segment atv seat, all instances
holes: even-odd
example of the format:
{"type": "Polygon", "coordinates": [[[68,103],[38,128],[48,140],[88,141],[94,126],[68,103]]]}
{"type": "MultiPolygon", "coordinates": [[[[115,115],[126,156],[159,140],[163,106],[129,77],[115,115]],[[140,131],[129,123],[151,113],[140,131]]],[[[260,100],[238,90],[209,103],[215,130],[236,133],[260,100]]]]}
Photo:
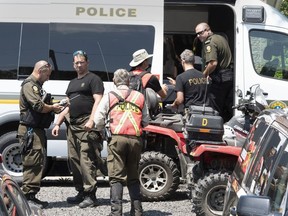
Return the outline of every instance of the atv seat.
{"type": "Polygon", "coordinates": [[[157,115],[155,119],[149,122],[149,124],[154,125],[171,129],[175,131],[176,132],[183,132],[183,116],[180,114],[167,114],[161,113],[157,115]]]}

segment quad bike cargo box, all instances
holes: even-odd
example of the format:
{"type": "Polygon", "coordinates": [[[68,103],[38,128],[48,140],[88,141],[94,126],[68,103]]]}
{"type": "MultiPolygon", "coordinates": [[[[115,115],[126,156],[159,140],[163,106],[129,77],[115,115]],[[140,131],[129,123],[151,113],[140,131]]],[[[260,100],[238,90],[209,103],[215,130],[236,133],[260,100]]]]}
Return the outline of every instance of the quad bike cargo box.
{"type": "Polygon", "coordinates": [[[211,141],[220,142],[222,141],[222,137],[224,133],[223,120],[221,116],[219,116],[218,112],[214,110],[210,107],[194,106],[190,106],[188,110],[188,113],[186,119],[185,131],[187,139],[191,140],[202,141],[211,141]]]}

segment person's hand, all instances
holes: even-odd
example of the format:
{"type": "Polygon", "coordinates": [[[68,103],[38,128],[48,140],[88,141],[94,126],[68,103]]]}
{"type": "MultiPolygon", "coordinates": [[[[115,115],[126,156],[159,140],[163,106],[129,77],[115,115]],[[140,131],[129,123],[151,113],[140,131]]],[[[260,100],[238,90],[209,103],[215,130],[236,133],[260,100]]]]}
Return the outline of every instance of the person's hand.
{"type": "Polygon", "coordinates": [[[52,105],[53,109],[53,112],[58,113],[62,111],[65,107],[60,105],[59,103],[56,103],[52,105]]]}
{"type": "Polygon", "coordinates": [[[162,88],[166,93],[168,90],[168,86],[165,84],[164,85],[163,83],[162,88]]]}
{"type": "Polygon", "coordinates": [[[59,135],[59,131],[60,127],[59,125],[54,125],[54,126],[51,132],[54,137],[55,135],[55,137],[59,135]]]}
{"type": "Polygon", "coordinates": [[[95,124],[93,120],[89,119],[84,126],[84,129],[89,132],[90,131],[92,131],[90,130],[94,127],[94,123],[95,124]]]}
{"type": "Polygon", "coordinates": [[[168,79],[170,84],[175,86],[176,85],[176,81],[172,78],[171,77],[167,77],[167,79],[168,79]]]}

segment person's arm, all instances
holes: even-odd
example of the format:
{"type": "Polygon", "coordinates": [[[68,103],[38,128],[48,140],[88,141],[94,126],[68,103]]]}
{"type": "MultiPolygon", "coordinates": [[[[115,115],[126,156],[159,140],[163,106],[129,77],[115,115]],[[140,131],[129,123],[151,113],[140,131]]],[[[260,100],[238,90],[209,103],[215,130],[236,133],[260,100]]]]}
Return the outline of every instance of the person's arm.
{"type": "Polygon", "coordinates": [[[67,106],[58,116],[56,122],[55,121],[54,126],[51,132],[53,136],[58,136],[59,134],[60,125],[64,122],[65,117],[69,112],[69,107],[67,106]]]}
{"type": "Polygon", "coordinates": [[[167,96],[168,86],[165,84],[164,83],[161,87],[161,90],[156,93],[163,99],[167,96]]]}
{"type": "Polygon", "coordinates": [[[103,94],[93,94],[94,102],[93,106],[89,119],[84,126],[84,127],[86,131],[90,131],[94,126],[94,117],[98,106],[103,96],[103,94]]]}
{"type": "Polygon", "coordinates": [[[96,111],[94,117],[93,115],[96,130],[98,131],[102,131],[100,130],[104,129],[105,125],[106,116],[109,109],[109,104],[108,95],[104,95],[99,104],[96,111]]]}
{"type": "Polygon", "coordinates": [[[210,75],[212,73],[213,73],[216,68],[218,64],[219,63],[215,60],[211,60],[206,66],[204,71],[203,73],[205,76],[206,77],[210,75]]]}
{"type": "Polygon", "coordinates": [[[175,108],[176,108],[180,105],[183,104],[184,100],[184,93],[180,91],[178,91],[177,94],[176,98],[172,104],[171,106],[175,108]]]}

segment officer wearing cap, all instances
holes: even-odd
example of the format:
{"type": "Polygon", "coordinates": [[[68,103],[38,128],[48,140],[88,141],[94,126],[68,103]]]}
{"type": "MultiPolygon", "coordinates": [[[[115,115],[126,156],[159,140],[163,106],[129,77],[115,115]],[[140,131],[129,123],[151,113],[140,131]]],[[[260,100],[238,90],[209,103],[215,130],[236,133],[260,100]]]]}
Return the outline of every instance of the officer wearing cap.
{"type": "Polygon", "coordinates": [[[215,34],[211,31],[210,26],[206,23],[201,23],[196,26],[195,31],[198,38],[203,44],[203,62],[205,66],[203,73],[206,77],[210,77],[212,79],[212,83],[209,87],[209,93],[211,105],[213,108],[217,110],[224,120],[224,122],[228,121],[233,115],[232,104],[233,106],[233,78],[234,80],[233,63],[232,55],[227,41],[222,35],[215,34]]]}
{"type": "Polygon", "coordinates": [[[129,89],[129,73],[124,69],[117,69],[114,74],[113,81],[116,86],[116,91],[110,92],[102,98],[95,115],[95,121],[96,129],[100,131],[104,128],[108,117],[109,129],[112,135],[108,145],[108,154],[107,161],[109,181],[111,189],[110,191],[111,203],[111,215],[122,216],[122,206],[123,186],[127,185],[131,201],[131,206],[130,215],[138,216],[142,215],[142,208],[140,192],[140,187],[138,169],[142,147],[142,140],[141,136],[143,127],[147,126],[149,121],[149,115],[143,94],[135,90],[129,89]]]}
{"type": "MultiPolygon", "coordinates": [[[[133,68],[131,70],[133,74],[139,74],[148,69],[150,65],[148,60],[154,55],[148,53],[145,49],[141,49],[136,51],[133,53],[133,58],[129,65],[133,68]]],[[[150,88],[154,90],[162,99],[166,97],[168,88],[166,84],[160,85],[159,81],[156,76],[151,74],[152,73],[147,73],[142,77],[142,81],[144,88],[150,88]]]]}
{"type": "Polygon", "coordinates": [[[40,191],[40,184],[42,177],[45,154],[47,146],[47,139],[44,128],[48,128],[54,119],[54,112],[59,112],[63,107],[58,104],[52,104],[50,99],[42,88],[45,81],[49,80],[52,70],[51,65],[42,59],[35,64],[32,74],[22,82],[20,94],[20,120],[18,130],[18,136],[21,147],[23,170],[23,181],[22,190],[28,201],[42,208],[48,207],[48,202],[42,201],[36,198],[35,195],[40,191]]]}

